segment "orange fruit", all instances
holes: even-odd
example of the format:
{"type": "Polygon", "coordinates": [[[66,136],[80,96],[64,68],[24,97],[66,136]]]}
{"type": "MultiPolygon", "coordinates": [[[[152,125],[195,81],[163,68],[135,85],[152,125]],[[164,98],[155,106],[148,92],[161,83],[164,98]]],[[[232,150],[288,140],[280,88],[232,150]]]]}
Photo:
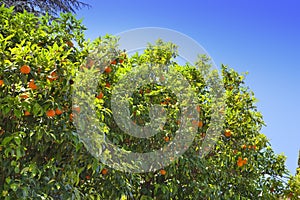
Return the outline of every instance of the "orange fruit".
{"type": "Polygon", "coordinates": [[[28,85],[29,87],[30,88],[34,90],[37,89],[37,85],[35,84],[33,79],[31,79],[28,85]]]}
{"type": "Polygon", "coordinates": [[[108,67],[105,67],[104,71],[106,72],[104,73],[108,73],[107,74],[111,72],[112,71],[111,67],[107,66],[108,67]]]}
{"type": "Polygon", "coordinates": [[[20,68],[20,72],[23,74],[29,74],[31,70],[31,69],[28,65],[24,65],[20,68]]]}
{"type": "Polygon", "coordinates": [[[0,80],[0,85],[1,87],[4,83],[4,81],[2,80],[0,80]]]}
{"type": "Polygon", "coordinates": [[[80,113],[80,109],[81,110],[79,106],[74,106],[73,109],[75,111],[78,113],[80,113]]]}
{"type": "Polygon", "coordinates": [[[110,88],[110,83],[106,82],[106,83],[105,87],[110,88]]]}
{"type": "Polygon", "coordinates": [[[54,117],[55,115],[55,110],[50,109],[50,110],[47,111],[46,114],[47,117],[54,117]]]}
{"type": "Polygon", "coordinates": [[[118,63],[117,62],[116,60],[112,60],[114,61],[110,61],[112,62],[110,63],[114,65],[118,63]]]}
{"type": "Polygon", "coordinates": [[[246,149],[247,147],[248,146],[244,144],[243,146],[242,144],[242,149],[246,149]]]}
{"type": "Polygon", "coordinates": [[[109,171],[105,168],[103,168],[101,172],[101,174],[106,175],[108,172],[109,171]]]}
{"type": "Polygon", "coordinates": [[[28,95],[26,94],[22,94],[21,93],[20,98],[27,99],[28,97],[28,95]]]}
{"type": "Polygon", "coordinates": [[[198,126],[199,128],[203,127],[203,122],[201,121],[198,122],[198,126]]]}
{"type": "Polygon", "coordinates": [[[167,170],[162,169],[160,170],[160,174],[164,176],[164,174],[165,176],[167,172],[165,171],[167,170]]]}
{"type": "Polygon", "coordinates": [[[56,115],[60,115],[64,112],[58,108],[56,108],[55,113],[56,115]]]}
{"type": "Polygon", "coordinates": [[[30,114],[30,112],[29,111],[25,111],[24,114],[25,116],[29,116],[30,114]]]}
{"type": "Polygon", "coordinates": [[[247,164],[248,159],[246,158],[243,159],[243,164],[247,164]]]}
{"type": "Polygon", "coordinates": [[[230,130],[228,129],[226,129],[224,134],[226,137],[230,137],[232,134],[230,130]]]}
{"type": "Polygon", "coordinates": [[[238,167],[242,167],[243,165],[247,164],[248,159],[246,158],[242,159],[242,157],[239,157],[237,163],[238,167]]]}
{"type": "Polygon", "coordinates": [[[239,156],[237,163],[238,167],[242,167],[244,164],[244,162],[242,158],[240,157],[239,156]]]}
{"type": "Polygon", "coordinates": [[[165,142],[169,142],[170,138],[167,136],[164,137],[165,142]]]}
{"type": "Polygon", "coordinates": [[[104,95],[101,91],[96,98],[101,99],[105,96],[104,95]]]}
{"type": "Polygon", "coordinates": [[[73,121],[73,118],[74,116],[72,112],[69,116],[70,121],[73,121]]]}
{"type": "Polygon", "coordinates": [[[161,105],[165,105],[169,104],[165,101],[161,102],[161,105]]]}
{"type": "Polygon", "coordinates": [[[56,71],[52,71],[50,75],[50,76],[47,77],[47,79],[51,82],[58,79],[58,75],[57,75],[56,71]]]}
{"type": "Polygon", "coordinates": [[[254,150],[256,150],[256,145],[253,145],[252,148],[254,150]]]}
{"type": "Polygon", "coordinates": [[[88,181],[91,177],[88,175],[86,175],[85,179],[86,178],[88,181]]]}
{"type": "Polygon", "coordinates": [[[201,108],[198,104],[196,107],[197,112],[200,112],[201,110],[201,108]]]}

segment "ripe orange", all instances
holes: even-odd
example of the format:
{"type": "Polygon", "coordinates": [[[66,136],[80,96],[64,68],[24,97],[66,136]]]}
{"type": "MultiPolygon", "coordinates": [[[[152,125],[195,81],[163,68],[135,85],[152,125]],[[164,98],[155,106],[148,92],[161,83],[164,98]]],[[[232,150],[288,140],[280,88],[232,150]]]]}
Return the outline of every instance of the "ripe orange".
{"type": "Polygon", "coordinates": [[[201,121],[198,122],[198,126],[199,128],[203,127],[203,122],[201,121]]]}
{"type": "Polygon", "coordinates": [[[30,112],[26,110],[24,113],[25,116],[29,116],[30,114],[30,112]]]}
{"type": "Polygon", "coordinates": [[[23,74],[29,74],[31,70],[31,69],[28,65],[24,65],[20,68],[20,72],[23,74]]]}
{"type": "Polygon", "coordinates": [[[167,172],[165,171],[167,170],[162,169],[160,170],[160,174],[164,176],[164,174],[165,176],[167,172]]]}
{"type": "Polygon", "coordinates": [[[60,115],[64,112],[58,108],[56,108],[55,113],[56,115],[60,115]]]}
{"type": "Polygon", "coordinates": [[[4,81],[2,80],[0,80],[0,85],[1,87],[4,83],[4,81]]]}
{"type": "Polygon", "coordinates": [[[47,79],[51,82],[58,79],[58,75],[57,75],[56,71],[52,71],[50,75],[50,76],[47,77],[47,79]]]}
{"type": "Polygon", "coordinates": [[[242,149],[244,149],[244,151],[247,147],[248,146],[244,144],[243,146],[242,144],[242,149]]]}
{"type": "Polygon", "coordinates": [[[247,164],[248,159],[246,158],[243,159],[243,164],[247,164]]]}
{"type": "Polygon", "coordinates": [[[113,65],[117,64],[117,62],[118,61],[114,60],[112,61],[111,62],[112,66],[113,65]]]}
{"type": "Polygon", "coordinates": [[[224,134],[226,137],[230,137],[232,134],[230,130],[228,129],[226,129],[224,134]]]}
{"type": "Polygon", "coordinates": [[[197,112],[199,112],[200,114],[201,108],[198,104],[196,107],[197,112]]]}
{"type": "Polygon", "coordinates": [[[37,85],[35,84],[33,79],[31,79],[28,85],[29,87],[30,88],[34,90],[37,89],[37,85]]]}
{"type": "Polygon", "coordinates": [[[169,142],[170,138],[167,136],[164,137],[165,142],[169,142]]]}
{"type": "Polygon", "coordinates": [[[88,175],[86,175],[85,179],[86,178],[88,181],[91,177],[88,175]]]}
{"type": "Polygon", "coordinates": [[[26,94],[22,94],[21,93],[20,98],[27,99],[28,97],[28,95],[26,94]]]}
{"type": "Polygon", "coordinates": [[[47,117],[54,117],[55,115],[55,111],[51,109],[47,111],[46,114],[47,117]]]}
{"type": "Polygon", "coordinates": [[[72,112],[69,116],[70,121],[73,121],[73,118],[74,116],[72,112]]]}
{"type": "Polygon", "coordinates": [[[108,67],[105,67],[104,71],[106,72],[104,73],[108,73],[107,74],[111,72],[112,71],[111,67],[107,66],[108,67]]]}
{"type": "Polygon", "coordinates": [[[104,168],[103,168],[101,172],[101,174],[106,175],[108,173],[108,169],[104,168]]]}
{"type": "Polygon", "coordinates": [[[96,98],[101,99],[105,96],[104,95],[101,91],[96,98]]]}
{"type": "Polygon", "coordinates": [[[242,159],[242,157],[239,157],[237,163],[238,167],[242,167],[243,165],[247,164],[248,159],[246,158],[242,159]]]}
{"type": "Polygon", "coordinates": [[[75,111],[78,113],[80,113],[80,109],[81,110],[79,106],[74,106],[73,109],[75,111]]]}
{"type": "Polygon", "coordinates": [[[106,82],[106,83],[105,87],[110,88],[110,83],[106,82]]]}
{"type": "Polygon", "coordinates": [[[242,167],[244,163],[242,158],[240,157],[239,156],[237,163],[238,167],[242,167]]]}

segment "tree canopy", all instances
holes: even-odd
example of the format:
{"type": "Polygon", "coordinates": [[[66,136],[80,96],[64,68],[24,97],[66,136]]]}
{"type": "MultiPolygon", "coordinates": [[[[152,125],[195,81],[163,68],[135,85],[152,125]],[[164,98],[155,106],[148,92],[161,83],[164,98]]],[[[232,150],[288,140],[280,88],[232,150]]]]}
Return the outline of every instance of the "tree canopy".
{"type": "MultiPolygon", "coordinates": [[[[181,65],[176,62],[177,46],[160,40],[156,43],[148,46],[144,52],[130,56],[118,49],[118,39],[109,35],[98,38],[92,42],[84,40],[84,26],[70,12],[52,21],[48,15],[38,16],[28,12],[16,13],[13,9],[0,6],[0,154],[0,199],[178,199],[275,199],[295,192],[299,186],[298,181],[291,180],[291,185],[284,182],[290,176],[285,165],[285,157],[274,153],[268,140],[261,130],[264,125],[262,115],[257,109],[253,92],[246,86],[244,74],[240,74],[226,66],[222,66],[221,77],[225,98],[225,107],[218,107],[217,112],[224,114],[224,123],[219,131],[219,135],[211,151],[202,158],[200,154],[212,123],[214,106],[208,85],[201,70],[209,68],[208,60],[202,56],[196,64],[181,65]],[[147,152],[176,142],[176,133],[185,123],[193,125],[187,131],[195,131],[196,136],[184,154],[174,158],[169,165],[142,173],[128,173],[103,163],[101,159],[109,160],[114,153],[106,149],[107,141],[96,137],[106,138],[116,146],[135,152],[147,152]],[[132,77],[132,71],[139,70],[140,66],[149,67],[164,73],[150,75],[157,82],[140,85],[133,89],[132,95],[122,97],[121,101],[126,101],[128,106],[127,113],[133,127],[145,127],[153,120],[151,106],[159,105],[157,112],[165,113],[166,118],[164,126],[159,126],[157,134],[145,139],[129,135],[120,126],[113,116],[113,91],[124,77],[132,77]],[[174,79],[166,74],[171,71],[176,72],[188,82],[195,96],[196,100],[192,106],[198,118],[189,117],[183,108],[192,102],[178,98],[178,91],[168,87],[174,79]],[[77,127],[78,119],[93,119],[88,113],[92,113],[98,118],[100,133],[95,134],[88,129],[84,132],[77,127]],[[80,97],[89,99],[93,106],[93,110],[88,110],[85,101],[80,101],[80,97]],[[73,94],[76,87],[83,87],[78,92],[79,98],[74,99],[73,94]],[[95,147],[99,154],[92,154],[91,148],[95,147]],[[189,118],[182,120],[180,114],[186,114],[189,118]],[[82,133],[86,134],[82,140],[82,133]]],[[[80,128],[90,128],[83,124],[80,128]]],[[[296,200],[297,195],[290,195],[296,200]]],[[[167,158],[162,155],[161,161],[167,158]]]]}
{"type": "Polygon", "coordinates": [[[75,13],[75,12],[83,7],[89,7],[90,5],[81,1],[75,0],[42,0],[44,1],[38,0],[0,0],[0,5],[5,4],[7,8],[8,7],[14,6],[14,10],[17,12],[23,12],[25,9],[27,12],[31,12],[37,14],[43,14],[47,13],[51,15],[57,15],[61,12],[70,12],[75,13]]]}

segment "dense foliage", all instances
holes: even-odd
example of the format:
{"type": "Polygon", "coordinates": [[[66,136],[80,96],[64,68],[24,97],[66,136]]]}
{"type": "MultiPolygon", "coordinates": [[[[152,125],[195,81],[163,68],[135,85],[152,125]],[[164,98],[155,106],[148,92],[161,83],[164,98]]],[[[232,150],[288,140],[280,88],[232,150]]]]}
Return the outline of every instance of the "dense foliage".
{"type": "Polygon", "coordinates": [[[25,10],[32,13],[39,14],[43,14],[48,13],[52,15],[57,15],[61,12],[71,12],[75,14],[76,10],[83,8],[81,7],[89,7],[89,5],[83,2],[76,0],[42,0],[44,1],[36,0],[0,0],[0,5],[4,5],[8,7],[14,6],[14,11],[18,12],[22,12],[25,10]]]}
{"type": "MultiPolygon", "coordinates": [[[[99,38],[92,42],[84,42],[83,25],[70,14],[63,14],[59,19],[49,20],[49,16],[37,17],[29,13],[15,13],[12,8],[6,9],[3,5],[0,9],[0,172],[0,196],[4,199],[182,199],[276,199],[288,191],[284,182],[287,175],[284,156],[275,154],[266,137],[259,131],[264,124],[261,114],[257,111],[254,94],[244,85],[244,76],[222,65],[222,80],[225,88],[226,106],[218,111],[225,115],[225,122],[212,151],[203,158],[198,155],[210,124],[212,103],[207,85],[201,69],[209,68],[206,58],[201,57],[195,66],[187,64],[183,67],[176,62],[176,45],[159,41],[155,45],[151,45],[141,54],[136,54],[130,57],[118,50],[116,38],[109,36],[99,38]],[[73,121],[80,115],[85,106],[83,102],[72,102],[72,89],[80,80],[84,86],[89,79],[81,80],[75,75],[83,71],[100,82],[91,97],[96,107],[95,111],[102,125],[101,129],[115,145],[137,152],[145,152],[169,144],[175,138],[175,132],[182,125],[178,115],[181,103],[173,92],[161,84],[147,84],[138,88],[128,100],[131,120],[137,125],[144,126],[150,121],[149,109],[152,104],[158,104],[165,109],[167,116],[167,123],[156,135],[146,139],[137,138],[124,133],[117,125],[111,112],[111,95],[115,84],[137,67],[149,63],[161,70],[171,69],[181,74],[188,81],[196,95],[197,101],[195,108],[202,120],[193,122],[198,129],[194,141],[187,151],[170,165],[154,172],[140,173],[127,173],[110,168],[101,163],[88,152],[80,139],[73,121]],[[103,60],[102,56],[111,51],[115,58],[102,62],[100,66],[96,61],[103,60]],[[99,65],[101,73],[94,73],[99,65]]],[[[160,81],[164,81],[167,77],[159,76],[160,81]]]]}

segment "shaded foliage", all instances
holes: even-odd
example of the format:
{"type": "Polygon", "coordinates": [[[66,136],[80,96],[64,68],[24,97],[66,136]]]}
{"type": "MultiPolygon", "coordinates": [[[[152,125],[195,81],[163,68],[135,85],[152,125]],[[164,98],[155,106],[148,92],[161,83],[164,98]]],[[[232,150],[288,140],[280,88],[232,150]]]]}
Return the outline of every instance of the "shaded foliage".
{"type": "Polygon", "coordinates": [[[81,1],[75,0],[0,0],[0,5],[4,4],[8,7],[14,6],[14,10],[17,12],[22,12],[25,10],[32,13],[39,14],[43,14],[48,13],[53,16],[57,15],[61,12],[70,12],[75,13],[75,12],[83,7],[89,7],[89,5],[88,4],[81,1]]]}

